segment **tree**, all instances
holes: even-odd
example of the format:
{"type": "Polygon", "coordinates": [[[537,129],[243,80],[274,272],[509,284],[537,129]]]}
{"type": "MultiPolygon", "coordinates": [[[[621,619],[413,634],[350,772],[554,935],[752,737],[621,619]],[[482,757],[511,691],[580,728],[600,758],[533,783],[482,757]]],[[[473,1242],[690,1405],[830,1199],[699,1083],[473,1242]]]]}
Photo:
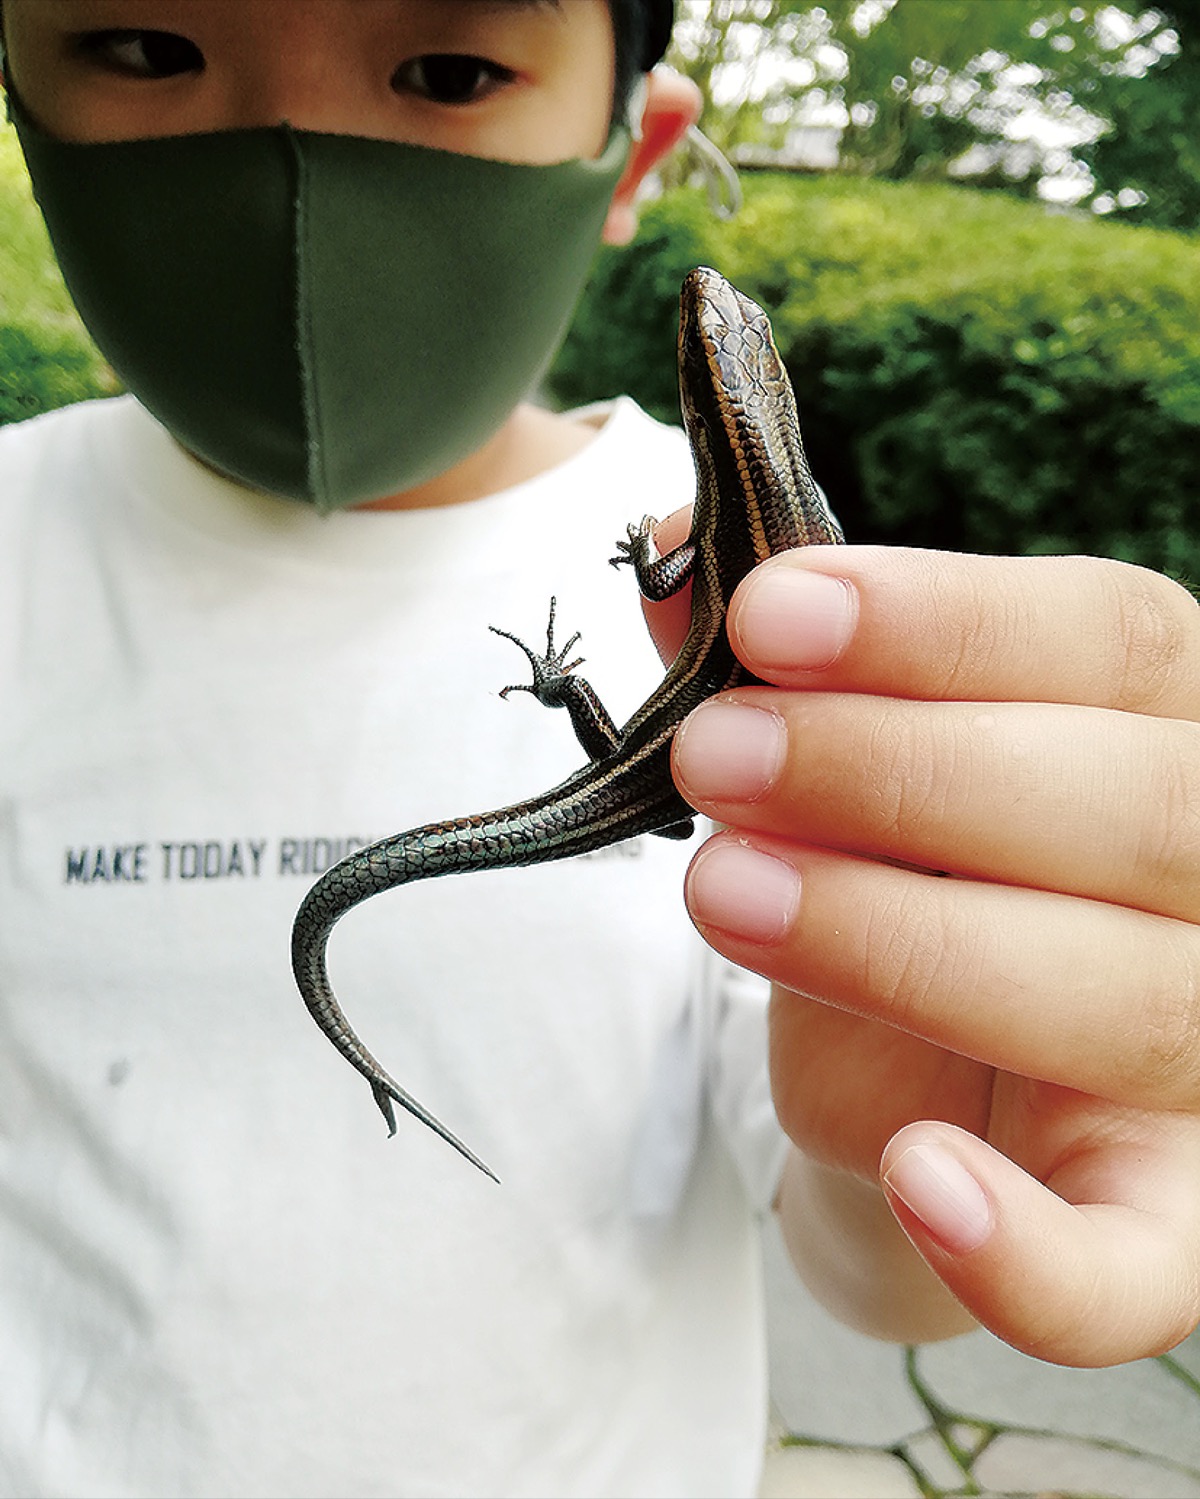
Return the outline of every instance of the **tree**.
{"type": "Polygon", "coordinates": [[[837,136],[837,167],[844,171],[894,178],[958,177],[978,185],[1056,196],[1148,222],[1192,229],[1200,219],[1200,150],[1193,125],[1200,102],[1200,28],[1188,0],[1173,0],[1150,8],[1120,3],[1055,4],[1055,0],[825,0],[820,7],[781,0],[685,0],[672,61],[699,81],[709,100],[703,126],[722,148],[738,156],[753,148],[782,151],[800,127],[818,125],[837,136]]]}
{"type": "Polygon", "coordinates": [[[701,128],[728,155],[744,147],[766,144],[778,147],[797,113],[812,103],[811,90],[825,81],[819,51],[828,29],[824,11],[803,0],[679,0],[679,22],[667,61],[696,81],[705,99],[701,128]]]}
{"type": "Polygon", "coordinates": [[[1197,119],[1200,112],[1200,14],[1185,0],[1155,6],[1159,26],[1147,39],[1158,55],[1142,75],[1131,76],[1118,69],[1099,73],[1076,86],[1090,108],[1109,122],[1109,128],[1080,153],[1095,181],[1094,200],[1122,214],[1130,221],[1195,232],[1200,225],[1200,140],[1197,135],[1197,119]]]}

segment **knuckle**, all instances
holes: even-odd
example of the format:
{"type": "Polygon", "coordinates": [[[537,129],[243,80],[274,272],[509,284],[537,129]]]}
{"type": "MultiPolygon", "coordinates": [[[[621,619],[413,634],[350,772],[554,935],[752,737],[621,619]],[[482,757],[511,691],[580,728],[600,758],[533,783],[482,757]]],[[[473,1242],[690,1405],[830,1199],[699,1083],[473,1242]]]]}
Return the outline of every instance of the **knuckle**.
{"type": "Polygon", "coordinates": [[[1016,631],[1011,600],[1006,593],[997,594],[987,574],[966,573],[961,580],[961,590],[943,604],[936,586],[929,590],[928,605],[938,652],[927,664],[930,672],[929,697],[951,700],[976,697],[978,681],[987,680],[1011,648],[1016,631]]]}
{"type": "Polygon", "coordinates": [[[1093,564],[1103,569],[1103,587],[1107,589],[1112,631],[1114,707],[1145,713],[1174,698],[1183,684],[1192,698],[1194,671],[1187,670],[1200,651],[1200,608],[1186,588],[1161,575],[1133,564],[1096,560],[1093,564]]]}
{"type": "Polygon", "coordinates": [[[981,933],[964,930],[962,913],[955,914],[937,894],[937,877],[909,874],[893,883],[870,916],[865,947],[865,985],[877,1004],[885,1005],[888,1024],[935,1039],[952,1021],[957,997],[974,993],[987,962],[988,946],[981,933]]]}
{"type": "Polygon", "coordinates": [[[1142,801],[1147,810],[1136,860],[1140,883],[1157,901],[1156,909],[1185,916],[1195,910],[1194,894],[1200,873],[1200,725],[1175,720],[1168,740],[1157,735],[1143,764],[1146,768],[1146,794],[1142,801]]]}
{"type": "Polygon", "coordinates": [[[935,753],[932,738],[934,725],[924,705],[908,703],[883,705],[868,725],[860,766],[867,767],[870,823],[882,843],[914,852],[929,828],[941,826],[954,773],[946,755],[935,753]]]}
{"type": "Polygon", "coordinates": [[[1200,950],[1193,932],[1183,929],[1159,949],[1164,959],[1160,979],[1146,983],[1137,1019],[1138,1036],[1125,1053],[1138,1076],[1128,1079],[1135,1097],[1143,1100],[1148,1089],[1162,1108],[1195,1108],[1200,1101],[1200,950]]]}

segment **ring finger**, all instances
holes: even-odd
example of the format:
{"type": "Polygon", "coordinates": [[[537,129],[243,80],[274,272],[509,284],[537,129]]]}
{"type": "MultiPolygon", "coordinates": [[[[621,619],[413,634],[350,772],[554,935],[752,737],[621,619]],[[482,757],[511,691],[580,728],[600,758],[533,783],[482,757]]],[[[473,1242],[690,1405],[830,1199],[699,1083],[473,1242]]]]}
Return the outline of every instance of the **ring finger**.
{"type": "Polygon", "coordinates": [[[973,878],[1027,885],[1193,920],[1200,915],[1200,724],[1081,706],[1033,703],[928,702],[841,693],[789,693],[758,687],[727,694],[696,709],[675,738],[674,767],[678,784],[690,803],[719,822],[973,878]]]}
{"type": "Polygon", "coordinates": [[[1113,905],[1040,891],[967,880],[950,880],[825,850],[728,832],[717,835],[697,855],[688,876],[688,907],[705,940],[729,958],[809,997],[879,1020],[987,1065],[1141,1107],[1192,1108],[1200,1097],[1200,1057],[1194,1045],[1191,1002],[1200,974],[1200,934],[1184,923],[1113,905]]]}

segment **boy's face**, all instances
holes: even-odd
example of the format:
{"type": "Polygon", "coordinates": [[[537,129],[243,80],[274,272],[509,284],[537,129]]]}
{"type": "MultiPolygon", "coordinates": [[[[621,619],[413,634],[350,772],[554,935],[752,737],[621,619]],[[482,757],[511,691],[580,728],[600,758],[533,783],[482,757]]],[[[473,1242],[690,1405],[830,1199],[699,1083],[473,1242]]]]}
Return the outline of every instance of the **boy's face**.
{"type": "Polygon", "coordinates": [[[468,154],[537,164],[598,155],[607,140],[613,100],[614,44],[608,0],[231,0],[3,0],[3,18],[11,75],[30,114],[53,136],[72,141],[110,141],[290,123],[298,128],[405,142],[468,154]]]}

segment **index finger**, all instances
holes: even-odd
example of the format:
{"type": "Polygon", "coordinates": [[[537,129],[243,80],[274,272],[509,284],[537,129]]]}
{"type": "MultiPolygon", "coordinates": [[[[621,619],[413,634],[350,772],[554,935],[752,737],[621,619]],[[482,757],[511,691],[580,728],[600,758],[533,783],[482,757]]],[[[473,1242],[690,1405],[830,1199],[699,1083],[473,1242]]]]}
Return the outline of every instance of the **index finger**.
{"type": "Polygon", "coordinates": [[[1147,569],[1112,560],[1075,556],[1012,558],[869,546],[812,546],[779,555],[761,564],[738,586],[729,611],[729,632],[738,655],[755,675],[774,684],[929,700],[1050,702],[1102,707],[1191,720],[1200,720],[1200,609],[1185,588],[1147,569]]]}

